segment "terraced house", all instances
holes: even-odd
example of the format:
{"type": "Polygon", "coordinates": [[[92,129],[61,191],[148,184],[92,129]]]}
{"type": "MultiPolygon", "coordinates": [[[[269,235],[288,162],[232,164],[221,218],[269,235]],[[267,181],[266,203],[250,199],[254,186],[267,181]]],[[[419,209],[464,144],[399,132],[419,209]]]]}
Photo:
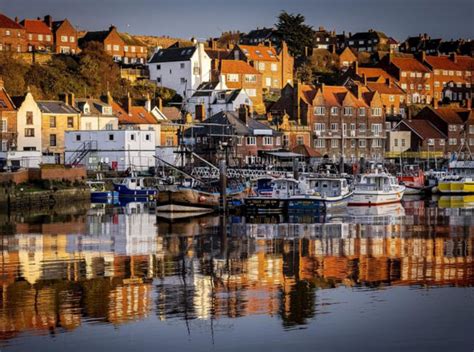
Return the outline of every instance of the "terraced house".
{"type": "Polygon", "coordinates": [[[13,20],[6,16],[0,13],[0,51],[25,52],[27,47],[26,44],[26,32],[25,28],[18,23],[18,19],[13,20]]]}
{"type": "Polygon", "coordinates": [[[52,51],[54,45],[53,38],[53,34],[51,30],[40,18],[35,20],[29,19],[25,19],[19,23],[26,29],[27,48],[29,52],[36,51],[52,51]]]}
{"type": "Polygon", "coordinates": [[[287,85],[282,92],[281,98],[271,109],[273,114],[281,115],[289,111],[291,118],[301,125],[311,126],[312,135],[311,139],[313,148],[322,155],[326,155],[337,161],[341,156],[347,161],[355,161],[362,157],[371,160],[380,160],[384,157],[385,136],[385,114],[382,100],[379,93],[360,89],[353,93],[347,88],[343,86],[330,86],[322,85],[318,87],[296,83],[294,87],[287,85]]]}

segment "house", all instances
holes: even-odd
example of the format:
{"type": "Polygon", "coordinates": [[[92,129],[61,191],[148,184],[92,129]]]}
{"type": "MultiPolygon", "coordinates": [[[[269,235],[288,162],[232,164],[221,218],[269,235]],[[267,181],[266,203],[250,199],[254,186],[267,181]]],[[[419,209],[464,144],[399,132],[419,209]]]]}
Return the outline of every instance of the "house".
{"type": "Polygon", "coordinates": [[[313,47],[317,49],[326,49],[330,51],[335,50],[337,45],[337,40],[336,35],[334,31],[327,31],[324,27],[320,26],[314,33],[314,43],[315,43],[313,47]]]}
{"type": "Polygon", "coordinates": [[[21,52],[27,52],[26,32],[25,28],[18,23],[18,19],[13,20],[6,16],[0,13],[0,51],[21,52]]]}
{"type": "Polygon", "coordinates": [[[461,102],[472,99],[472,88],[471,84],[472,78],[472,67],[474,67],[474,58],[466,57],[465,61],[471,61],[471,70],[466,70],[465,65],[459,64],[458,61],[458,55],[454,53],[449,56],[432,56],[421,53],[420,57],[420,61],[424,63],[433,73],[433,81],[434,97],[436,101],[441,101],[445,100],[461,102]]]}
{"type": "Polygon", "coordinates": [[[78,51],[78,35],[76,30],[72,24],[66,19],[57,21],[53,21],[51,16],[48,15],[44,17],[44,21],[48,27],[52,30],[54,42],[54,52],[58,54],[76,54],[78,51]]]}
{"type": "Polygon", "coordinates": [[[25,167],[39,167],[39,165],[42,161],[42,120],[41,111],[37,103],[29,90],[24,96],[18,96],[12,97],[12,100],[17,109],[17,141],[15,155],[11,157],[19,161],[20,164],[25,167]]]}
{"type": "Polygon", "coordinates": [[[100,170],[105,165],[113,170],[124,171],[132,168],[138,171],[147,171],[151,168],[155,167],[155,150],[156,144],[154,131],[130,130],[92,130],[90,131],[66,131],[64,139],[65,143],[65,159],[67,164],[84,164],[88,170],[100,170]],[[81,150],[85,150],[85,153],[77,153],[81,150]]]}
{"type": "Polygon", "coordinates": [[[356,53],[349,47],[346,47],[338,51],[339,61],[339,65],[340,69],[344,70],[347,69],[355,63],[357,62],[358,58],[356,53]]]}
{"type": "Polygon", "coordinates": [[[211,60],[204,49],[204,43],[196,43],[192,46],[184,47],[180,47],[176,44],[166,49],[158,48],[148,63],[150,80],[155,81],[158,86],[173,89],[178,94],[184,97],[190,97],[200,84],[211,80],[211,60]]]}
{"type": "Polygon", "coordinates": [[[171,106],[167,107],[163,106],[162,99],[158,97],[156,106],[150,111],[157,120],[160,125],[160,141],[159,145],[163,148],[164,147],[176,147],[178,144],[178,130],[180,129],[180,125],[187,121],[183,121],[183,117],[180,110],[176,107],[171,106]]]}
{"type": "Polygon", "coordinates": [[[84,37],[81,38],[79,42],[82,48],[91,42],[97,42],[101,44],[106,52],[117,62],[125,64],[145,64],[147,59],[147,46],[143,43],[130,35],[125,33],[119,33],[115,26],[110,26],[107,31],[103,31],[87,32],[84,37]]]}
{"type": "Polygon", "coordinates": [[[282,42],[280,51],[279,52],[272,46],[260,44],[261,45],[244,45],[240,44],[234,47],[231,55],[234,60],[243,60],[249,64],[262,74],[262,88],[267,91],[280,90],[288,83],[293,82],[293,74],[294,58],[288,53],[288,48],[285,42],[282,42]]]}
{"type": "Polygon", "coordinates": [[[212,116],[222,111],[235,111],[242,105],[246,105],[252,108],[252,101],[244,89],[230,89],[222,82],[209,82],[207,83],[202,83],[198,88],[191,98],[188,99],[186,103],[187,111],[191,113],[195,119],[203,120],[208,116],[212,116]]]}
{"type": "Polygon", "coordinates": [[[392,37],[389,37],[388,42],[389,48],[389,52],[391,53],[395,53],[399,51],[399,42],[392,37]]]}
{"type": "Polygon", "coordinates": [[[200,128],[189,128],[185,130],[184,135],[185,140],[190,144],[194,144],[194,151],[212,163],[217,164],[218,160],[227,157],[230,166],[244,166],[253,165],[260,162],[262,153],[270,151],[278,151],[281,147],[281,133],[276,131],[270,127],[254,119],[250,116],[249,109],[245,106],[241,106],[238,112],[221,112],[206,119],[199,124],[200,128]]]}
{"type": "Polygon", "coordinates": [[[35,20],[29,19],[25,19],[19,23],[26,29],[26,36],[27,48],[29,52],[36,51],[47,51],[52,52],[54,44],[53,39],[53,34],[51,30],[40,18],[35,20]]]}
{"type": "Polygon", "coordinates": [[[366,32],[359,32],[349,37],[347,42],[348,46],[353,48],[360,52],[374,52],[382,50],[383,51],[388,51],[389,49],[388,37],[382,32],[370,29],[366,32]]]}
{"type": "Polygon", "coordinates": [[[282,91],[280,99],[272,106],[271,111],[274,116],[283,116],[286,112],[299,125],[310,126],[312,133],[312,147],[322,155],[326,155],[336,161],[342,156],[347,160],[355,161],[362,157],[371,160],[381,160],[384,154],[385,128],[385,114],[380,93],[359,89],[354,93],[344,86],[330,86],[322,85],[318,87],[307,85],[303,85],[297,82],[294,87],[287,85],[282,91]]]}
{"type": "Polygon", "coordinates": [[[430,104],[433,98],[433,72],[415,57],[400,57],[389,54],[384,57],[381,63],[382,66],[391,76],[395,77],[397,83],[406,93],[407,104],[412,104],[421,103],[430,104]]]}
{"type": "Polygon", "coordinates": [[[278,118],[274,118],[271,113],[267,113],[267,124],[274,129],[282,133],[282,149],[292,151],[299,146],[304,146],[306,149],[305,154],[311,154],[311,157],[322,156],[311,147],[311,129],[309,125],[298,124],[298,121],[290,120],[290,116],[286,113],[282,116],[278,118]]]}
{"type": "Polygon", "coordinates": [[[0,148],[0,152],[6,152],[10,150],[14,150],[16,148],[17,122],[17,113],[16,108],[12,100],[5,89],[3,79],[0,78],[0,123],[1,121],[0,129],[1,143],[0,148]]]}
{"type": "Polygon", "coordinates": [[[259,28],[250,31],[246,34],[241,35],[240,44],[251,45],[257,45],[261,43],[270,43],[275,46],[279,46],[281,42],[281,38],[278,35],[276,29],[263,27],[264,28],[259,28]]]}
{"type": "Polygon", "coordinates": [[[74,95],[66,95],[67,99],[66,102],[62,101],[37,101],[38,106],[41,111],[41,117],[42,149],[43,155],[54,157],[55,163],[64,163],[64,135],[66,131],[79,130],[80,120],[80,110],[74,107],[74,95]],[[72,97],[72,101],[68,98],[72,97]]]}
{"type": "Polygon", "coordinates": [[[442,39],[433,39],[425,33],[414,37],[408,37],[404,42],[400,44],[399,49],[400,52],[413,54],[417,53],[424,52],[430,55],[438,55],[440,46],[442,39]]]}
{"type": "MultiPolygon", "coordinates": [[[[68,102],[81,112],[79,127],[79,130],[115,130],[119,129],[118,118],[113,112],[112,106],[99,99],[87,98],[82,98],[68,102]]],[[[73,100],[73,96],[69,95],[73,100]]]]}
{"type": "Polygon", "coordinates": [[[252,66],[246,62],[241,60],[221,60],[217,62],[217,69],[213,72],[213,76],[212,80],[215,81],[222,80],[229,89],[243,89],[250,98],[254,109],[258,113],[265,113],[265,107],[263,102],[262,83],[262,74],[252,66]]]}
{"type": "Polygon", "coordinates": [[[430,107],[424,107],[414,118],[414,120],[421,120],[428,121],[446,136],[447,142],[445,150],[447,158],[454,153],[459,153],[462,147],[467,143],[471,148],[474,147],[474,114],[472,109],[440,108],[434,109],[430,107]]]}

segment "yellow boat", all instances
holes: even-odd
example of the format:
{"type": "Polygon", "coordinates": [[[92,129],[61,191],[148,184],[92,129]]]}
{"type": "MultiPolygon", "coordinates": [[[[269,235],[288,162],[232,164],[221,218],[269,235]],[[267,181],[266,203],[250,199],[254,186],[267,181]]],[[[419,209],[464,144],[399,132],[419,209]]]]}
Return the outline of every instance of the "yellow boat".
{"type": "Polygon", "coordinates": [[[455,161],[450,163],[450,168],[451,174],[441,179],[438,184],[438,190],[443,194],[469,194],[474,193],[474,161],[455,161]]]}

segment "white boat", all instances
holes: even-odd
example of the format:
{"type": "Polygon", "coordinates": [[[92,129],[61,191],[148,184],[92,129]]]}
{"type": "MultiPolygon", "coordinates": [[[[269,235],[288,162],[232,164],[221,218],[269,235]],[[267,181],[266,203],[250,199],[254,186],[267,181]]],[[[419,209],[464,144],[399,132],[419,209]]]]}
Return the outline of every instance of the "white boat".
{"type": "Polygon", "coordinates": [[[376,167],[369,171],[368,173],[360,175],[356,182],[354,191],[348,205],[353,206],[370,206],[394,203],[400,202],[405,191],[405,186],[399,184],[396,177],[386,172],[380,167],[376,167]]]}
{"type": "Polygon", "coordinates": [[[299,181],[292,178],[282,178],[262,177],[257,180],[257,185],[253,192],[254,195],[247,197],[244,201],[247,210],[252,212],[263,213],[283,212],[286,208],[290,197],[300,194],[299,187],[299,181]]]}
{"type": "Polygon", "coordinates": [[[319,205],[327,209],[330,208],[345,206],[353,193],[346,178],[341,177],[334,175],[328,175],[324,176],[307,177],[305,176],[300,177],[300,181],[299,186],[300,194],[290,197],[290,206],[293,205],[297,208],[302,208],[305,202],[312,202],[313,207],[319,205]]]}

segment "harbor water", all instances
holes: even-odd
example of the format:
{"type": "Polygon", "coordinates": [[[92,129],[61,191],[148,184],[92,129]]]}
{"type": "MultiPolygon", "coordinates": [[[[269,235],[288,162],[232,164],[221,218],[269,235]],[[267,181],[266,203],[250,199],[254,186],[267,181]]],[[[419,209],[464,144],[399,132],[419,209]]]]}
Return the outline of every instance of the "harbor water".
{"type": "Polygon", "coordinates": [[[474,206],[454,200],[421,199],[413,198],[398,204],[374,207],[356,207],[321,215],[300,214],[261,216],[226,216],[211,215],[174,221],[158,218],[152,204],[132,202],[124,205],[73,205],[37,214],[7,214],[0,216],[2,255],[1,259],[0,351],[150,351],[297,351],[472,351],[474,344],[472,329],[474,325],[474,206]]]}

